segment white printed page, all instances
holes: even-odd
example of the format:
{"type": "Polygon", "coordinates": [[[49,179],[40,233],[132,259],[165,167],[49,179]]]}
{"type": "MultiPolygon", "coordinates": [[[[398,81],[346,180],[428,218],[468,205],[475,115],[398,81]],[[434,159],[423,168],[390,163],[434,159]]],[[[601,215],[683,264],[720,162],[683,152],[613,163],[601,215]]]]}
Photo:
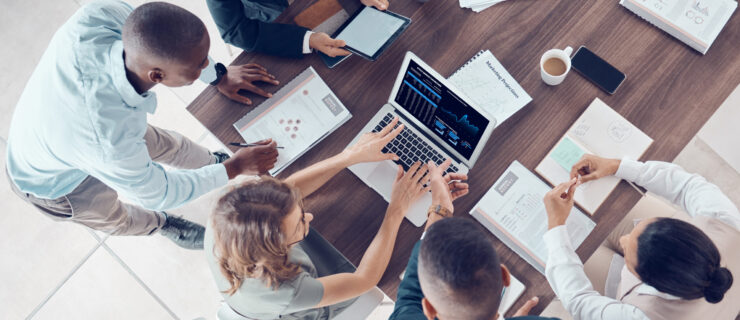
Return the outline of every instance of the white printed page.
{"type": "Polygon", "coordinates": [[[325,136],[347,120],[351,115],[320,77],[311,68],[307,70],[273,96],[234,125],[247,143],[252,143],[263,139],[272,138],[281,147],[275,168],[270,171],[274,176],[304,153],[325,136]]]}
{"type": "Polygon", "coordinates": [[[452,75],[449,80],[473,102],[484,111],[494,117],[498,126],[532,100],[532,99],[500,63],[490,51],[486,50],[452,75]]]}
{"type": "MultiPolygon", "coordinates": [[[[518,161],[514,161],[493,186],[474,207],[471,214],[503,242],[538,270],[544,274],[547,252],[546,245],[542,240],[544,234],[547,230],[547,215],[543,200],[544,195],[552,189],[518,161]]],[[[594,228],[595,224],[591,219],[578,209],[574,207],[566,222],[566,226],[572,243],[576,249],[582,243],[594,228]]]]}
{"type": "MultiPolygon", "coordinates": [[[[535,171],[553,185],[557,185],[570,180],[570,169],[584,153],[592,154],[607,158],[620,159],[624,157],[636,160],[640,158],[653,142],[653,140],[611,108],[600,100],[596,98],[565,135],[553,148],[537,167],[535,171]]],[[[576,203],[589,213],[594,214],[618,184],[621,179],[612,176],[585,183],[576,191],[575,198],[576,203]]]]}
{"type": "Polygon", "coordinates": [[[627,0],[645,11],[651,12],[668,24],[682,32],[688,34],[690,38],[699,43],[703,47],[709,47],[738,5],[735,1],[721,0],[627,0]]]}

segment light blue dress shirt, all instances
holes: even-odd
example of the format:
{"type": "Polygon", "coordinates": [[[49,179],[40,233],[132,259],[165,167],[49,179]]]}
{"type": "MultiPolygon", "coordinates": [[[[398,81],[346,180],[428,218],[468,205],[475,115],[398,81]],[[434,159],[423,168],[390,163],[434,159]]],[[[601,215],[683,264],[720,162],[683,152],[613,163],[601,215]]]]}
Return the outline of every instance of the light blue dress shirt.
{"type": "Polygon", "coordinates": [[[69,194],[90,174],[133,202],[150,210],[163,210],[179,206],[215,188],[225,185],[228,179],[224,165],[216,164],[193,170],[166,170],[150,158],[144,138],[147,128],[147,113],[154,113],[156,106],[156,96],[152,91],[139,95],[127,80],[123,57],[121,34],[125,19],[134,10],[130,5],[119,1],[99,1],[85,6],[79,10],[57,31],[27,84],[16,107],[9,134],[7,156],[7,169],[12,180],[22,191],[42,198],[53,199],[69,194]]]}

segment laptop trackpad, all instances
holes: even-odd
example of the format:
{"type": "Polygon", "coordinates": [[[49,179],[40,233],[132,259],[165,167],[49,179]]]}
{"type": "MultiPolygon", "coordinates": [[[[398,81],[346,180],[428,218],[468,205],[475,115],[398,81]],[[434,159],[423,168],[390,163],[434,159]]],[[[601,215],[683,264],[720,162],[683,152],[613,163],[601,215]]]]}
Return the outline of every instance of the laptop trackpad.
{"type": "Polygon", "coordinates": [[[386,160],[378,164],[374,170],[370,174],[367,179],[371,185],[378,192],[388,201],[389,201],[391,197],[392,187],[394,181],[397,173],[397,166],[393,161],[386,160]]]}

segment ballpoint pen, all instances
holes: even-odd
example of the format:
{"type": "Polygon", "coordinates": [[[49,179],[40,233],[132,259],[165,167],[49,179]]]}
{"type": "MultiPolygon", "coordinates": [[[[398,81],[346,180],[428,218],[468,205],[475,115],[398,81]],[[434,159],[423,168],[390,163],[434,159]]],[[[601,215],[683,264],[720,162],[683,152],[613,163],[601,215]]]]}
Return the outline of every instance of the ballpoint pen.
{"type": "MultiPolygon", "coordinates": [[[[245,143],[247,144],[243,143],[232,142],[228,144],[232,146],[243,147],[249,147],[260,146],[264,146],[263,144],[245,143]]],[[[275,147],[278,149],[284,149],[284,147],[280,146],[275,147]]]]}

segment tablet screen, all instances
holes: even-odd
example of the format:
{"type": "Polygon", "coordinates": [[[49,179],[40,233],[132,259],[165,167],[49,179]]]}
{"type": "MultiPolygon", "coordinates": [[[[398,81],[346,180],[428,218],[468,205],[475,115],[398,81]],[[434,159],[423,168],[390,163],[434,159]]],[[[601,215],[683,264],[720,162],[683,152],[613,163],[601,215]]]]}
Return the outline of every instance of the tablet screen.
{"type": "Polygon", "coordinates": [[[365,7],[335,38],[344,40],[348,46],[368,56],[373,57],[396,32],[404,26],[405,21],[402,19],[375,9],[370,7],[365,7]]]}

